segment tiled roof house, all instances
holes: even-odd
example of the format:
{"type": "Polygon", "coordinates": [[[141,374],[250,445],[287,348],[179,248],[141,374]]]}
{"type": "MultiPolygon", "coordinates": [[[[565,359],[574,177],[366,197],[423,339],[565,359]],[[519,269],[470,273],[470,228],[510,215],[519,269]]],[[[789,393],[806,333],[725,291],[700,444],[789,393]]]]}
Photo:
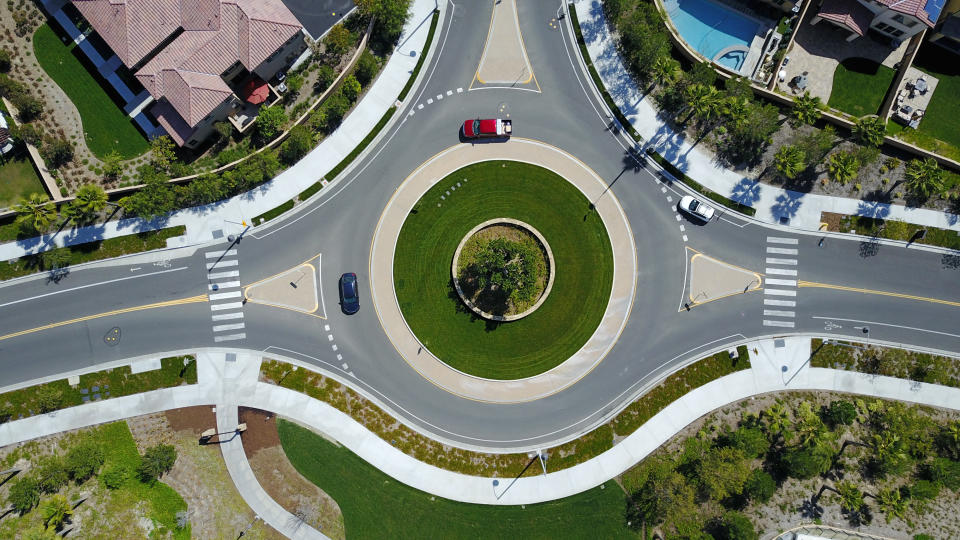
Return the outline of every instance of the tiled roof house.
{"type": "Polygon", "coordinates": [[[926,28],[933,28],[940,16],[946,0],[824,0],[818,13],[811,22],[816,25],[820,20],[825,20],[850,32],[847,40],[851,41],[866,34],[869,28],[895,40],[904,41],[926,28]]]}
{"type": "Polygon", "coordinates": [[[280,0],[71,0],[91,25],[128,67],[135,69],[135,75],[158,103],[151,109],[158,121],[178,144],[191,146],[197,142],[194,135],[201,125],[211,125],[213,116],[222,116],[224,105],[234,94],[227,82],[244,68],[266,79],[272,76],[281,66],[273,61],[295,45],[302,44],[302,25],[280,0]]]}

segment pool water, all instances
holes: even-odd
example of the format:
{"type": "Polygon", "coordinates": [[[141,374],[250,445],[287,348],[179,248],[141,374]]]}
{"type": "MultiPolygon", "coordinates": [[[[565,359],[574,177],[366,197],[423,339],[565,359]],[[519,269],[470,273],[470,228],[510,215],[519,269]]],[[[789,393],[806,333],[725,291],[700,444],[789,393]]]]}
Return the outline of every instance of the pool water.
{"type": "MultiPolygon", "coordinates": [[[[665,4],[670,18],[680,35],[688,44],[707,58],[713,60],[722,50],[739,45],[747,51],[759,28],[759,22],[722,5],[709,0],[666,0],[665,4]]],[[[743,59],[727,58],[729,54],[724,55],[725,61],[717,60],[728,68],[735,61],[742,65],[743,59]]]]}
{"type": "Polygon", "coordinates": [[[734,71],[739,71],[743,65],[748,51],[739,50],[735,50],[726,53],[715,59],[717,63],[734,71]]]}

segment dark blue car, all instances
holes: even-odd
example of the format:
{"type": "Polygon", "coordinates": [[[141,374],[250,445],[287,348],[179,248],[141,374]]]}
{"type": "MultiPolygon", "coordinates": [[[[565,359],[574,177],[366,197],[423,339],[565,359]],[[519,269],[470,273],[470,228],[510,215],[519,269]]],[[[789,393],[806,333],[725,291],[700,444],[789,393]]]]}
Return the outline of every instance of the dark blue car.
{"type": "Polygon", "coordinates": [[[339,289],[341,309],[345,314],[350,315],[356,313],[359,309],[359,298],[357,278],[356,273],[344,273],[339,280],[339,289]]]}

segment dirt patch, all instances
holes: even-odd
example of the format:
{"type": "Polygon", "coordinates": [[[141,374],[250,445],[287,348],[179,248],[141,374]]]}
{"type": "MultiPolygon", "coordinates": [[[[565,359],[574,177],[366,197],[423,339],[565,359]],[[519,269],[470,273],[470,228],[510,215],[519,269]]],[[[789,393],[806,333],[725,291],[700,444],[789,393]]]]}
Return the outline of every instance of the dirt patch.
{"type": "Polygon", "coordinates": [[[185,431],[192,431],[198,437],[204,431],[211,428],[216,428],[216,416],[212,405],[199,406],[169,410],[164,413],[171,430],[176,432],[185,431]]]}
{"type": "Polygon", "coordinates": [[[822,211],[820,221],[827,224],[827,230],[832,231],[836,231],[840,230],[842,219],[845,216],[842,214],[827,212],[823,212],[822,211]]]}
{"type": "Polygon", "coordinates": [[[271,498],[292,514],[329,537],[335,539],[346,538],[342,515],[338,505],[335,501],[315,485],[300,475],[288,460],[281,447],[274,415],[257,409],[240,408],[239,421],[247,423],[247,430],[243,435],[243,445],[255,477],[271,498]]]}

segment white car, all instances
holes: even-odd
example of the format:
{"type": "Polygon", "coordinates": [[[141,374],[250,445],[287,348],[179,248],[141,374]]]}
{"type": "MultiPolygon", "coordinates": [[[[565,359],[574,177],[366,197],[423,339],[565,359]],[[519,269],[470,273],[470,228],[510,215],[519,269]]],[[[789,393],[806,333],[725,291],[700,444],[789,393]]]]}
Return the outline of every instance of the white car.
{"type": "Polygon", "coordinates": [[[708,221],[713,218],[715,211],[712,207],[706,205],[699,200],[689,195],[681,198],[677,206],[682,210],[692,215],[705,221],[708,221]]]}

